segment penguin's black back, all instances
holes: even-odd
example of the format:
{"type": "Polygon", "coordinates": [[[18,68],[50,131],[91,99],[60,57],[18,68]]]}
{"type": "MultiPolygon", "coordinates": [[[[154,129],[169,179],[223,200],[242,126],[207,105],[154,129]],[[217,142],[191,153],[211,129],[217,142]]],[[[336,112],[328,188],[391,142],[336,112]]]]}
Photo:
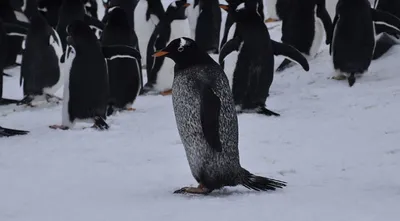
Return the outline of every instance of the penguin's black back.
{"type": "Polygon", "coordinates": [[[337,12],[335,20],[334,34],[332,44],[332,52],[334,68],[346,73],[362,73],[367,70],[371,62],[373,52],[375,44],[375,39],[371,11],[369,2],[366,0],[355,0],[349,1],[339,0],[337,7],[337,12]]]}
{"type": "MultiPolygon", "coordinates": [[[[400,1],[396,0],[379,0],[378,4],[376,6],[376,1],[378,0],[375,0],[375,3],[376,9],[384,11],[392,14],[399,18],[400,18],[400,1]]],[[[379,34],[383,32],[386,32],[393,35],[397,34],[395,31],[381,26],[376,26],[376,34],[379,34]]]]}
{"type": "Polygon", "coordinates": [[[220,34],[221,22],[221,11],[219,7],[219,0],[199,0],[200,10],[201,11],[197,21],[197,24],[195,32],[195,40],[199,47],[203,50],[209,52],[218,53],[219,51],[220,34]]]}
{"type": "Polygon", "coordinates": [[[89,26],[82,21],[76,21],[71,24],[70,28],[74,34],[74,47],[76,52],[76,56],[72,62],[69,79],[69,90],[70,94],[69,101],[69,108],[70,117],[72,120],[76,118],[82,119],[91,118],[98,116],[106,118],[106,110],[109,94],[108,76],[106,62],[99,42],[89,26]]]}
{"type": "MultiPolygon", "coordinates": [[[[10,66],[15,64],[17,56],[21,51],[21,46],[23,39],[22,37],[16,36],[7,36],[7,55],[5,63],[5,67],[10,66]]],[[[16,15],[14,14],[14,10],[10,4],[8,0],[1,0],[0,3],[0,18],[5,22],[13,23],[13,22],[17,21],[16,15]]]]}
{"type": "Polygon", "coordinates": [[[56,27],[59,19],[59,10],[63,2],[63,0],[39,0],[38,3],[38,7],[43,15],[44,15],[50,26],[51,26],[54,28],[56,27]]]}
{"type": "Polygon", "coordinates": [[[58,58],[54,49],[49,43],[50,37],[53,33],[53,29],[48,24],[45,18],[40,13],[36,13],[31,20],[31,25],[26,38],[25,47],[22,58],[21,69],[21,82],[23,78],[23,85],[24,95],[41,95],[43,88],[55,85],[60,77],[60,71],[58,58]]]}
{"type": "Polygon", "coordinates": [[[129,24],[128,17],[125,12],[122,8],[115,8],[109,13],[107,22],[102,35],[102,45],[127,45],[133,47],[137,47],[138,43],[137,37],[134,31],[129,24]]]}
{"type": "Polygon", "coordinates": [[[308,54],[313,42],[314,37],[315,33],[315,14],[316,0],[309,0],[305,1],[299,0],[293,0],[289,3],[291,4],[282,21],[282,42],[293,46],[300,51],[308,54]]]}
{"type": "Polygon", "coordinates": [[[85,11],[84,6],[81,0],[64,0],[59,10],[59,18],[56,31],[58,32],[63,46],[63,50],[65,51],[66,45],[66,38],[67,34],[66,32],[66,28],[69,24],[75,20],[82,20],[84,19],[85,11]]]}
{"type": "Polygon", "coordinates": [[[251,109],[260,106],[265,106],[265,101],[269,95],[269,89],[273,81],[274,65],[274,56],[270,40],[270,36],[268,30],[265,25],[263,20],[256,13],[252,12],[248,14],[244,14],[237,23],[237,33],[243,44],[238,57],[233,77],[233,88],[232,88],[235,104],[242,104],[242,108],[247,109],[251,109]]]}
{"type": "Polygon", "coordinates": [[[110,0],[108,5],[109,5],[104,17],[102,21],[105,23],[107,22],[108,16],[108,9],[112,8],[116,6],[120,7],[121,8],[125,11],[129,24],[132,29],[134,28],[134,24],[133,19],[134,19],[133,12],[134,14],[134,9],[136,5],[139,0],[110,0]]]}

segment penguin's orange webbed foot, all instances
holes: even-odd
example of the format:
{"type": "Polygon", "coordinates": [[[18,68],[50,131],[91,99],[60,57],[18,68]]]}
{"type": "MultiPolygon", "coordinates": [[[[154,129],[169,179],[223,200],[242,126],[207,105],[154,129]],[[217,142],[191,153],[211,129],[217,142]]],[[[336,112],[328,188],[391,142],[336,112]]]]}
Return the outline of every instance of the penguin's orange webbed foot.
{"type": "Polygon", "coordinates": [[[173,192],[176,194],[188,194],[186,193],[193,194],[202,194],[204,195],[210,193],[211,191],[205,187],[201,184],[197,187],[184,187],[173,192]]]}
{"type": "Polygon", "coordinates": [[[131,107],[129,108],[124,109],[127,111],[136,111],[136,109],[131,107]]]}
{"type": "Polygon", "coordinates": [[[172,93],[172,89],[168,90],[167,90],[160,93],[160,94],[164,96],[171,95],[172,93]]]}
{"type": "Polygon", "coordinates": [[[49,128],[53,129],[57,130],[55,129],[68,130],[69,128],[69,127],[61,125],[53,125],[49,126],[49,128]]]}

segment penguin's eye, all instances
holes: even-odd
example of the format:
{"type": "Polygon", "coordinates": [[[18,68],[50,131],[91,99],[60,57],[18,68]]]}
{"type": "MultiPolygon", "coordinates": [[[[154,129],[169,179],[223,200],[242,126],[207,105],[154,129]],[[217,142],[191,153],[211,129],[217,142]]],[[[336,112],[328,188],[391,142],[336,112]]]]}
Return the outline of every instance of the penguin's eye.
{"type": "Polygon", "coordinates": [[[184,51],[184,47],[180,46],[180,48],[179,46],[177,50],[179,51],[177,52],[183,52],[184,51]]]}

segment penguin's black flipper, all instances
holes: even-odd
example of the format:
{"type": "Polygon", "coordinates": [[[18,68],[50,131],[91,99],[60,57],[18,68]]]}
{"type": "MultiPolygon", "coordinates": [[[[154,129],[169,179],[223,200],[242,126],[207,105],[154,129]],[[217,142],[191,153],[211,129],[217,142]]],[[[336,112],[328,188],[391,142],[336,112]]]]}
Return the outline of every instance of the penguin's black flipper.
{"type": "MultiPolygon", "coordinates": [[[[333,42],[333,38],[336,36],[333,36],[334,34],[336,24],[338,20],[338,16],[336,14],[333,21],[333,27],[331,31],[332,40],[333,42]]],[[[332,41],[329,48],[329,54],[332,55],[332,41]]]]}
{"type": "Polygon", "coordinates": [[[12,104],[16,104],[20,102],[19,100],[16,100],[4,98],[0,98],[0,106],[12,104]]]}
{"type": "Polygon", "coordinates": [[[134,48],[126,45],[111,45],[107,46],[102,46],[102,50],[103,54],[106,59],[111,59],[116,56],[123,56],[128,58],[140,60],[141,58],[140,52],[134,48]]]}
{"type": "Polygon", "coordinates": [[[332,28],[333,30],[332,22],[331,18],[326,8],[325,1],[326,0],[318,0],[317,5],[317,10],[316,14],[318,18],[320,18],[324,26],[325,31],[326,35],[326,43],[327,45],[331,43],[332,39],[332,28]]]}
{"type": "Polygon", "coordinates": [[[145,86],[146,87],[151,87],[151,85],[155,84],[159,70],[160,70],[163,64],[165,57],[153,57],[153,54],[162,49],[166,47],[168,42],[168,38],[166,38],[166,35],[170,36],[170,29],[168,29],[162,30],[161,26],[157,26],[150,38],[147,48],[146,65],[146,66],[148,81],[145,86]]]}
{"type": "Polygon", "coordinates": [[[376,41],[376,45],[374,50],[373,59],[374,60],[378,59],[388,51],[389,51],[390,48],[395,45],[398,44],[396,41],[387,34],[386,33],[382,33],[382,34],[376,41]]]}
{"type": "Polygon", "coordinates": [[[97,19],[97,18],[89,16],[90,15],[85,15],[84,18],[85,23],[89,25],[91,28],[95,28],[101,30],[103,30],[105,25],[104,24],[104,23],[97,19]]]}
{"type": "Polygon", "coordinates": [[[29,133],[29,131],[25,131],[13,129],[6,128],[0,127],[0,137],[7,137],[19,135],[25,135],[29,133]]]}
{"type": "Polygon", "coordinates": [[[26,27],[26,25],[20,25],[26,23],[15,22],[17,23],[5,23],[7,22],[3,23],[3,26],[7,35],[10,36],[21,36],[25,37],[27,35],[28,29],[30,27],[26,27]]]}
{"type": "Polygon", "coordinates": [[[218,152],[222,152],[222,145],[220,140],[219,129],[219,121],[221,105],[221,102],[218,96],[215,94],[210,86],[205,84],[202,82],[198,82],[200,88],[201,102],[200,107],[201,123],[203,132],[206,140],[209,145],[213,149],[218,152]]]}
{"type": "Polygon", "coordinates": [[[371,8],[372,21],[373,20],[374,21],[374,25],[377,27],[381,27],[383,31],[384,30],[390,30],[393,32],[394,31],[399,34],[400,34],[400,19],[393,15],[389,13],[375,9],[371,8]]]}
{"type": "Polygon", "coordinates": [[[258,191],[266,191],[270,190],[273,191],[279,188],[282,188],[286,186],[286,182],[269,178],[258,176],[252,174],[248,171],[245,169],[243,167],[240,176],[240,184],[249,189],[255,190],[258,191]]]}
{"type": "Polygon", "coordinates": [[[240,46],[241,42],[240,38],[237,36],[225,43],[220,52],[219,58],[219,62],[221,65],[224,61],[225,57],[229,55],[230,53],[234,51],[238,51],[240,46]]]}
{"type": "Polygon", "coordinates": [[[293,47],[292,46],[271,40],[272,45],[273,49],[274,55],[281,55],[286,57],[294,62],[298,63],[299,64],[303,67],[304,70],[309,71],[309,65],[307,60],[298,50],[293,47]]]}
{"type": "Polygon", "coordinates": [[[3,76],[10,77],[11,77],[11,75],[3,72],[3,76]]]}

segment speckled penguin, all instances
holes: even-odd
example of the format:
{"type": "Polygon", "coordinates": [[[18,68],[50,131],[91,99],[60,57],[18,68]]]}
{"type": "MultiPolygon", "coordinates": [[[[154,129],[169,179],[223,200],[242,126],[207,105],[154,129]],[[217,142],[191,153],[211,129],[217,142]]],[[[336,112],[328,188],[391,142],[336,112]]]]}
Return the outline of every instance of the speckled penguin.
{"type": "Polygon", "coordinates": [[[286,182],[258,176],[252,174],[240,166],[238,146],[238,121],[232,94],[229,85],[228,80],[222,69],[205,51],[201,50],[193,40],[188,38],[179,38],[174,40],[164,49],[154,54],[155,57],[165,56],[175,61],[175,74],[172,91],[173,106],[178,130],[183,143],[192,174],[199,184],[199,187],[186,187],[179,189],[174,193],[187,193],[206,194],[226,186],[233,186],[242,185],[249,189],[260,191],[274,190],[286,186],[286,182]]]}

